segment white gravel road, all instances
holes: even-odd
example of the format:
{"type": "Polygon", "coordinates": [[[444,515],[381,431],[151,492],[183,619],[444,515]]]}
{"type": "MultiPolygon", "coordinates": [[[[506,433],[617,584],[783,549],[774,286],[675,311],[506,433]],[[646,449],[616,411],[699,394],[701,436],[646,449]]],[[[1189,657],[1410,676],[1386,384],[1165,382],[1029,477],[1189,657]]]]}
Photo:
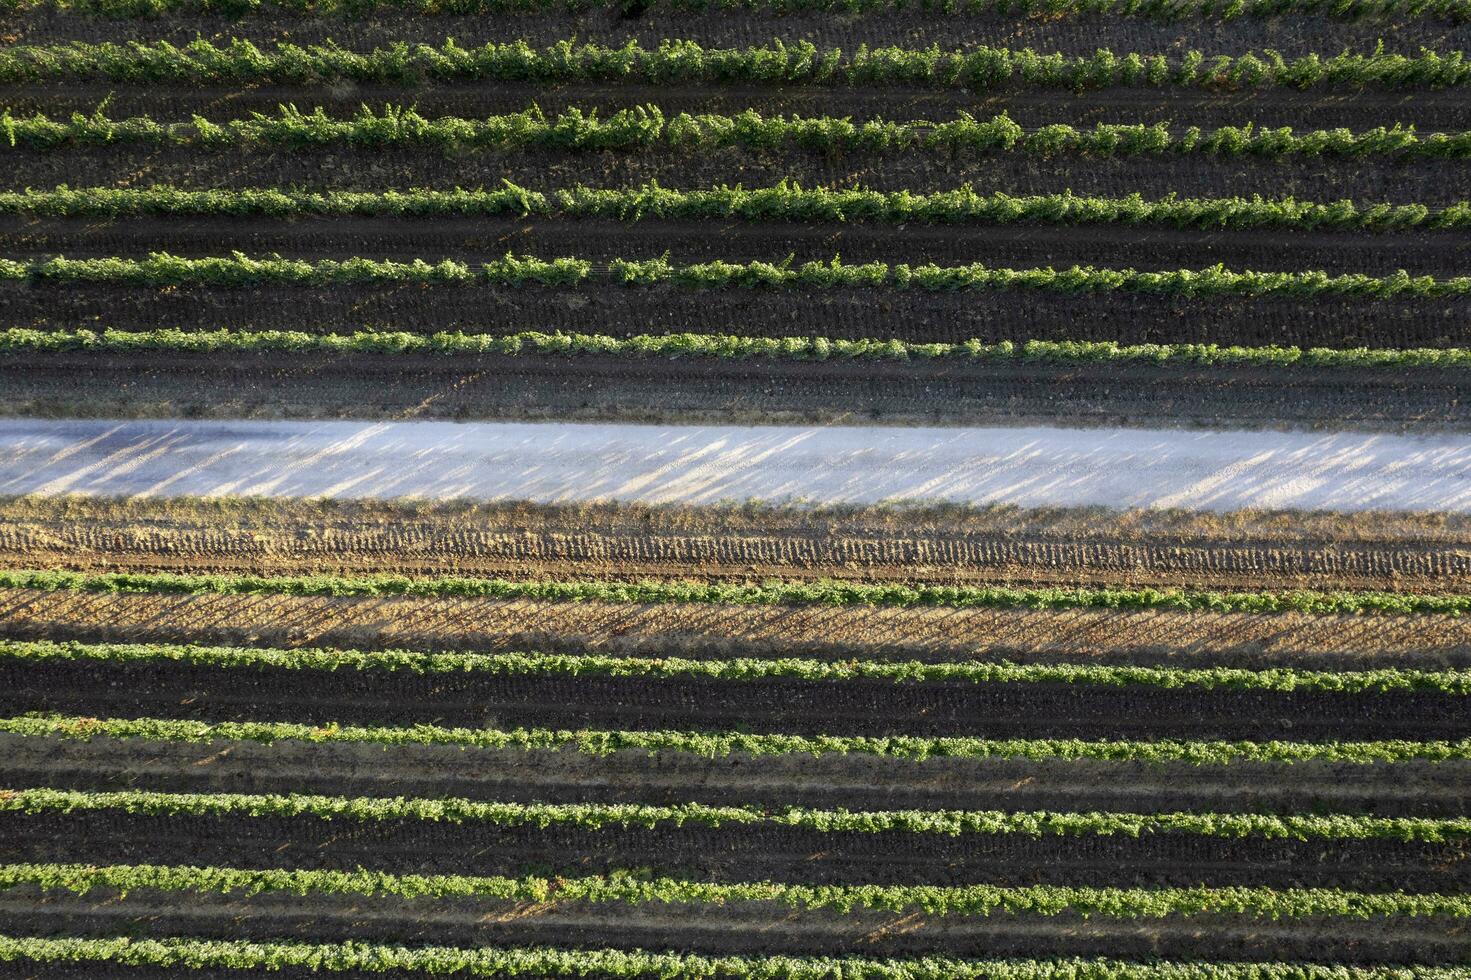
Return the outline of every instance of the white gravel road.
{"type": "Polygon", "coordinates": [[[607,500],[654,502],[783,501],[862,503],[898,500],[1060,506],[1097,505],[1225,510],[1243,508],[1471,511],[1471,439],[1461,436],[1416,437],[1375,434],[1025,428],[761,427],[401,422],[38,421],[0,419],[0,493],[195,496],[227,495],[521,499],[541,502],[607,500]]]}

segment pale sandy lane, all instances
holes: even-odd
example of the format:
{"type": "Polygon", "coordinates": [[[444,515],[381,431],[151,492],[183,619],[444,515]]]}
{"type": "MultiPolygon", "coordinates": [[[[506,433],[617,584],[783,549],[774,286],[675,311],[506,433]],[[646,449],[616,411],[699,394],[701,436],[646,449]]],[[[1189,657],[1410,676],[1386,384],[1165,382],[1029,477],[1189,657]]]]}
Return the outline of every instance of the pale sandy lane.
{"type": "Polygon", "coordinates": [[[856,503],[898,499],[1053,506],[1108,505],[1125,507],[1379,509],[1471,511],[1471,441],[1463,436],[1414,437],[1377,434],[1018,428],[750,427],[390,422],[41,421],[0,420],[0,493],[387,497],[704,502],[753,499],[856,503]]]}

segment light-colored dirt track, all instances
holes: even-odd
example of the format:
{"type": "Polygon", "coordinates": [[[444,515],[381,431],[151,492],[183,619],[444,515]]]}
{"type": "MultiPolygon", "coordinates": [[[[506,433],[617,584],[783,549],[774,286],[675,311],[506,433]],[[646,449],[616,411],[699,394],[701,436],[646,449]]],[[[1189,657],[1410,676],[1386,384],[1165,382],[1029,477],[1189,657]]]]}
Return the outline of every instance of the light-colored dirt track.
{"type": "Polygon", "coordinates": [[[1413,437],[1393,435],[1015,428],[756,427],[394,422],[18,421],[0,422],[0,493],[77,493],[166,496],[233,495],[522,499],[543,502],[593,500],[688,503],[754,499],[843,503],[915,500],[1055,506],[1183,507],[1215,511],[1249,508],[1471,511],[1471,443],[1457,437],[1413,437]]]}

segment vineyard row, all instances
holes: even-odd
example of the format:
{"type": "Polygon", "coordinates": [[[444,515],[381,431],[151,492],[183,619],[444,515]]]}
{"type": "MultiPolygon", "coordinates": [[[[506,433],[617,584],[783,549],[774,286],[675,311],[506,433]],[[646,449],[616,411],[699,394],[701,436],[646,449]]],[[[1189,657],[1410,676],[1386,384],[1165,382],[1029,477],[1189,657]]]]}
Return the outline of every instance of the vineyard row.
{"type": "Polygon", "coordinates": [[[145,115],[115,120],[98,113],[55,120],[41,113],[25,117],[0,114],[0,133],[11,145],[41,150],[128,145],[175,146],[216,150],[262,146],[295,149],[404,147],[452,151],[468,149],[602,151],[664,148],[693,151],[733,148],[760,151],[795,148],[821,154],[911,151],[988,154],[1017,153],[1043,157],[1078,155],[1107,158],[1188,154],[1216,158],[1379,158],[1402,160],[1471,158],[1471,132],[1417,134],[1413,126],[1396,125],[1356,131],[1342,128],[1295,133],[1291,127],[1229,126],[1206,130],[1193,126],[1173,131],[1167,124],[1097,124],[1090,129],[1061,124],[1026,129],[1004,113],[981,120],[963,112],[947,122],[862,120],[832,117],[764,116],[750,109],[735,115],[679,113],[668,119],[656,105],[616,111],[605,120],[574,107],[548,118],[539,108],[486,118],[424,117],[412,108],[386,106],[380,114],[365,105],[349,118],[331,117],[318,105],[311,114],[283,105],[274,117],[255,112],[248,120],[161,122],[145,115]]]}
{"type": "Polygon", "coordinates": [[[1051,761],[1088,760],[1222,766],[1243,763],[1328,762],[1354,764],[1471,761],[1471,741],[1270,742],[1153,740],[1149,741],[1089,741],[1074,739],[990,739],[965,737],[871,736],[802,736],[732,732],[629,731],[456,728],[422,724],[411,727],[318,726],[278,722],[211,722],[163,719],[105,719],[65,716],[23,716],[0,719],[0,734],[34,737],[137,739],[174,742],[240,741],[269,744],[284,740],[318,743],[457,746],[462,748],[569,751],[598,756],[626,750],[648,753],[685,753],[710,759],[738,754],[753,756],[827,756],[855,754],[920,762],[931,758],[1051,761]]]}
{"type": "Polygon", "coordinates": [[[572,257],[549,259],[512,255],[476,266],[452,260],[404,262],[363,258],[308,260],[250,257],[240,253],[227,257],[188,258],[153,252],[146,258],[47,259],[27,260],[0,259],[0,282],[88,283],[136,286],[193,286],[232,287],[265,285],[318,286],[406,283],[422,285],[571,286],[603,278],[624,286],[670,285],[688,288],[883,288],[940,291],[987,289],[1033,289],[1071,293],[1121,291],[1186,297],[1337,297],[1414,299],[1471,296],[1471,276],[1442,279],[1399,272],[1390,276],[1296,272],[1231,271],[1220,265],[1196,270],[1148,271],[1091,267],[1011,269],[975,264],[952,266],[840,262],[775,263],[762,261],[674,264],[667,257],[644,260],[615,259],[605,264],[572,257]]]}
{"type": "Polygon", "coordinates": [[[790,605],[1020,609],[1090,609],[1184,611],[1261,614],[1291,612],[1319,615],[1461,615],[1471,611],[1471,596],[1362,591],[1220,592],[1172,589],[1021,588],[819,582],[747,585],[682,582],[516,581],[493,578],[438,578],[315,576],[278,577],[157,573],[82,573],[24,569],[0,571],[0,589],[60,590],[103,594],[228,595],[286,595],[290,596],[468,598],[656,604],[685,603],[777,606],[790,605]]]}
{"type": "Polygon", "coordinates": [[[289,969],[335,972],[454,974],[490,977],[658,977],[667,980],[1046,980],[1465,980],[1463,967],[1322,965],[1306,963],[1124,961],[1107,959],[1011,960],[964,960],[935,956],[914,960],[856,957],[741,957],[615,950],[568,950],[545,947],[478,948],[381,946],[361,943],[327,944],[202,940],[183,938],[149,939],[118,938],[100,939],[0,936],[0,962],[49,963],[83,963],[200,970],[224,969],[274,971],[289,969]]]}
{"type": "Polygon", "coordinates": [[[421,216],[544,217],[630,221],[735,219],[753,221],[925,223],[938,224],[1100,224],[1153,225],[1210,230],[1275,228],[1292,230],[1371,231],[1464,229],[1471,226],[1471,200],[1436,210],[1420,204],[1359,204],[1346,200],[1324,204],[1291,199],[1231,198],[1206,199],[1078,196],[1070,193],[1025,196],[978,192],[968,184],[954,190],[923,194],[846,189],[803,188],[786,181],[767,188],[720,187],[695,190],[671,190],[652,183],[633,188],[603,189],[578,185],[545,193],[507,183],[500,189],[313,192],[265,188],[230,190],[187,190],[164,186],[147,188],[67,188],[0,192],[0,214],[52,217],[197,216],[286,218],[306,215],[386,217],[421,216]]]}
{"type": "Polygon", "coordinates": [[[1006,914],[1103,916],[1120,919],[1163,918],[1167,916],[1246,915],[1275,919],[1326,916],[1364,919],[1385,916],[1471,918],[1471,896],[1438,894],[1370,893],[1327,888],[1206,887],[1149,889],[1052,886],[1008,887],[989,885],[951,886],[811,885],[769,882],[712,883],[624,872],[576,878],[395,874],[374,871],[262,870],[207,866],[39,864],[0,865],[0,890],[25,885],[83,895],[94,889],[256,894],[388,896],[404,898],[475,898],[504,901],[722,905],[733,902],[768,902],[800,911],[831,909],[845,914],[858,909],[945,916],[984,916],[1006,914]]]}
{"type": "Polygon", "coordinates": [[[756,359],[808,362],[845,361],[950,361],[995,364],[1136,364],[1197,367],[1398,368],[1462,369],[1471,366],[1471,348],[1341,349],[1282,346],[1244,347],[1207,344],[1125,345],[1105,341],[920,343],[897,340],[850,340],[816,337],[759,338],[703,334],[636,335],[624,338],[580,334],[525,332],[502,336],[456,333],[422,334],[364,331],[348,335],[282,331],[188,331],[171,328],[148,331],[43,330],[12,328],[0,331],[0,352],[201,353],[330,353],[519,356],[756,359]]]}
{"type": "Polygon", "coordinates": [[[320,671],[351,670],[400,670],[413,673],[588,676],[658,678],[699,678],[724,681],[745,681],[772,678],[824,681],[942,682],[1071,684],[1111,687],[1137,686],[1168,690],[1189,688],[1285,692],[1308,691],[1356,694],[1423,690],[1457,697],[1471,694],[1471,670],[1388,668],[1360,671],[1320,671],[1292,668],[1249,669],[1225,667],[1188,668],[1083,664],[1016,664],[1007,662],[829,661],[794,658],[695,659],[525,652],[494,653],[424,652],[400,650],[277,649],[161,644],[98,644],[0,639],[0,659],[36,661],[93,661],[117,663],[170,661],[214,668],[261,668],[320,671]]]}
{"type": "Polygon", "coordinates": [[[346,797],[301,794],[168,793],[145,791],[90,792],[44,788],[21,788],[0,792],[0,812],[35,814],[105,811],[156,816],[215,816],[374,821],[411,821],[509,827],[572,827],[577,829],[753,826],[793,828],[820,833],[903,833],[944,835],[1125,836],[1176,834],[1225,839],[1402,841],[1438,844],[1471,838],[1471,817],[1378,817],[1355,815],[1286,815],[1195,812],[1138,813],[969,810],[826,810],[802,808],[763,808],[685,803],[670,806],[624,803],[582,803],[568,804],[485,802],[460,798],[346,797]]]}
{"type": "Polygon", "coordinates": [[[964,51],[861,46],[850,54],[802,41],[774,41],[763,47],[705,49],[691,40],[666,40],[651,50],[633,41],[616,48],[564,40],[540,50],[522,40],[464,48],[450,39],[437,46],[400,43],[359,53],[333,45],[276,44],[265,49],[239,38],[221,45],[198,38],[185,46],[156,42],[8,46],[0,50],[0,83],[29,83],[64,80],[93,80],[130,84],[169,82],[193,84],[257,83],[298,84],[333,82],[412,84],[427,82],[633,82],[652,85],[747,84],[882,87],[903,85],[983,91],[1021,87],[1072,91],[1113,87],[1179,88],[1233,91],[1275,88],[1304,89],[1433,89],[1471,83],[1471,65],[1458,50],[1444,54],[1426,50],[1413,57],[1385,52],[1314,54],[1288,59],[1276,51],[1209,56],[1194,50],[1178,56],[1098,51],[1088,57],[978,46],[964,51]]]}

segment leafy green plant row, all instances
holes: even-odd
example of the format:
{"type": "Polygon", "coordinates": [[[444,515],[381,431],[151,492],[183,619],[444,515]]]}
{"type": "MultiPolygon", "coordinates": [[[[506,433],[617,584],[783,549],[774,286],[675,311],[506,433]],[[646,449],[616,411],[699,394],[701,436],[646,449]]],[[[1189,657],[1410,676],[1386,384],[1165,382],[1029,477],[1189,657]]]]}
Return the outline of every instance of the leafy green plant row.
{"type": "Polygon", "coordinates": [[[198,331],[169,328],[147,331],[38,330],[31,328],[0,329],[0,352],[90,351],[115,353],[163,351],[199,353],[248,352],[406,354],[573,357],[582,355],[679,358],[762,359],[820,362],[833,360],[894,361],[951,359],[976,363],[1071,364],[1141,363],[1159,366],[1342,368],[1471,368],[1471,348],[1347,349],[1281,347],[1227,347],[1206,344],[1122,345],[1112,342],[1039,341],[983,343],[975,339],[957,344],[868,339],[856,340],[816,337],[761,338],[699,334],[639,335],[623,338],[596,335],[526,332],[502,336],[456,333],[419,334],[369,331],[346,335],[285,331],[198,331]]]}
{"type": "Polygon", "coordinates": [[[491,977],[657,977],[666,980],[1056,980],[1464,980],[1464,967],[1323,965],[1306,963],[1127,961],[1101,959],[1011,960],[964,960],[933,956],[909,960],[856,957],[740,957],[602,949],[570,950],[547,947],[476,948],[383,946],[363,943],[319,944],[188,939],[62,938],[0,936],[0,962],[81,963],[191,969],[354,971],[381,973],[409,971],[491,977]]]}
{"type": "Polygon", "coordinates": [[[336,82],[415,84],[428,81],[633,82],[648,84],[745,84],[960,87],[978,91],[1017,87],[1078,90],[1121,86],[1199,88],[1233,91],[1272,88],[1435,88],[1465,85],[1471,78],[1471,68],[1460,51],[1443,54],[1426,50],[1415,56],[1385,53],[1380,46],[1368,54],[1308,55],[1287,59],[1275,51],[1209,57],[1196,50],[1177,56],[1114,53],[1102,48],[1087,57],[985,47],[957,50],[859,47],[852,52],[777,39],[763,47],[705,49],[690,40],[665,40],[650,50],[633,41],[617,48],[564,40],[539,50],[521,40],[464,48],[450,39],[437,46],[399,43],[358,53],[332,44],[303,46],[281,41],[265,49],[239,38],[219,45],[198,39],[180,47],[165,41],[13,45],[0,50],[0,83],[85,79],[132,84],[166,82],[197,84],[248,83],[298,84],[336,82]]]}
{"type": "Polygon", "coordinates": [[[280,649],[168,644],[91,643],[0,639],[0,658],[36,661],[59,660],[112,662],[171,661],[220,668],[262,668],[317,671],[354,670],[400,670],[417,674],[481,672],[489,674],[685,678],[737,681],[776,678],[816,681],[878,680],[896,682],[1043,683],[1116,687],[1139,686],[1170,690],[1191,688],[1285,692],[1380,693],[1392,691],[1423,691],[1455,696],[1471,695],[1471,669],[1424,670],[1408,668],[1383,668],[1361,671],[1318,671],[1292,668],[1168,667],[1074,663],[1048,664],[966,661],[939,662],[867,660],[829,661],[794,658],[697,659],[524,652],[489,653],[427,652],[401,650],[369,651],[308,648],[280,649]]]}
{"type": "Polygon", "coordinates": [[[633,731],[451,728],[422,724],[407,727],[373,727],[295,724],[280,722],[210,722],[162,719],[101,719],[80,717],[27,715],[0,719],[0,733],[30,737],[141,739],[180,742],[247,741],[269,744],[283,740],[326,743],[397,745],[444,745],[490,749],[571,751],[600,756],[619,751],[687,753],[704,757],[794,755],[814,756],[860,754],[922,762],[931,758],[1054,761],[1089,760],[1206,765],[1317,762],[1364,764],[1416,761],[1471,761],[1471,739],[1456,742],[1395,740],[1363,742],[1088,741],[1072,739],[1000,740],[966,737],[868,736],[803,736],[722,732],[633,731]]]}
{"type": "Polygon", "coordinates": [[[409,596],[432,598],[478,598],[625,603],[710,603],[744,605],[805,605],[968,608],[1164,610],[1262,614],[1292,612],[1319,615],[1391,614],[1459,616],[1471,610],[1471,595],[1438,595],[1384,592],[1324,592],[1304,590],[1279,592],[1217,592],[1173,589],[1037,588],[884,585],[830,581],[744,585],[689,582],[518,581],[490,578],[438,578],[315,576],[277,577],[159,573],[86,573],[44,570],[0,569],[0,588],[59,590],[109,594],[245,594],[358,597],[409,596]]]}
{"type": "Polygon", "coordinates": [[[212,893],[390,896],[402,898],[477,898],[495,901],[651,904],[726,904],[732,902],[768,902],[800,910],[832,909],[846,914],[856,909],[952,916],[1029,915],[1054,916],[1065,914],[1130,919],[1229,914],[1276,919],[1325,916],[1365,919],[1386,916],[1471,918],[1471,897],[1439,894],[1371,893],[1329,889],[1242,887],[1212,888],[1105,888],[1060,886],[1000,887],[991,885],[953,886],[806,885],[769,882],[711,883],[624,872],[577,878],[396,875],[377,871],[252,870],[222,867],[138,865],[0,864],[0,890],[26,885],[84,895],[96,888],[125,892],[141,889],[212,893]]]}
{"type": "MultiPolygon", "coordinates": [[[[1471,6],[1463,0],[652,0],[647,9],[672,13],[733,11],[783,14],[816,12],[842,14],[913,12],[955,16],[974,15],[1073,17],[1108,16],[1173,21],[1196,18],[1226,21],[1249,17],[1318,16],[1350,21],[1419,18],[1464,22],[1471,19],[1471,6]]],[[[120,18],[151,17],[172,14],[210,14],[238,17],[261,12],[324,16],[363,17],[379,14],[468,15],[590,11],[604,9],[628,9],[629,0],[2,0],[0,10],[77,13],[120,18]]]]}
{"type": "Polygon", "coordinates": [[[574,107],[549,118],[538,108],[485,118],[424,117],[412,108],[387,106],[379,113],[364,105],[350,118],[331,117],[320,106],[304,114],[293,106],[281,106],[275,117],[253,112],[250,118],[215,122],[196,116],[191,122],[160,122],[146,116],[114,120],[97,113],[55,120],[42,114],[16,118],[7,108],[0,116],[0,131],[11,145],[42,149],[129,144],[199,147],[213,149],[262,146],[292,148],[350,147],[359,148],[408,147],[443,150],[540,148],[576,151],[636,150],[660,147],[704,151],[734,147],[752,150],[794,148],[821,153],[924,151],[1125,157],[1148,155],[1195,155],[1228,158],[1316,158],[1471,159],[1471,132],[1417,134],[1412,126],[1379,127],[1356,132],[1344,128],[1296,133],[1289,127],[1228,126],[1205,131],[1196,126],[1173,132],[1167,124],[1101,124],[1082,129],[1061,123],[1027,130],[1003,113],[981,121],[964,112],[945,122],[854,121],[837,117],[764,116],[750,109],[735,115],[679,113],[668,119],[656,105],[619,110],[606,119],[574,107]]]}
{"type": "Polygon", "coordinates": [[[1441,843],[1471,838],[1471,818],[1455,818],[1237,814],[1182,812],[1159,813],[937,810],[877,811],[824,810],[800,808],[773,809],[684,803],[670,806],[590,803],[566,804],[487,802],[458,799],[339,797],[302,794],[179,794],[144,791],[94,792],[25,787],[0,793],[0,811],[32,814],[107,811],[160,816],[309,817],[327,820],[418,821],[486,824],[509,827],[571,826],[579,829],[756,826],[783,827],[825,832],[1025,835],[1029,837],[1097,835],[1138,837],[1145,834],[1173,833],[1232,839],[1369,840],[1441,843]]]}
{"type": "Polygon", "coordinates": [[[1136,194],[1117,198],[1084,197],[1066,193],[1034,196],[978,193],[969,184],[955,190],[922,194],[860,190],[807,189],[785,181],[769,188],[720,187],[700,190],[670,190],[653,183],[635,188],[603,189],[578,186],[545,193],[506,183],[501,189],[313,192],[274,189],[186,190],[166,186],[147,188],[67,188],[0,192],[0,214],[102,218],[142,215],[259,217],[332,216],[529,216],[630,221],[734,219],[750,221],[857,222],[960,224],[1096,224],[1161,225],[1180,228],[1369,231],[1471,228],[1471,199],[1435,211],[1422,204],[1356,204],[1348,199],[1326,204],[1285,199],[1237,198],[1211,199],[1166,198],[1147,200],[1136,194]]]}
{"type": "Polygon", "coordinates": [[[1092,267],[1009,269],[976,264],[953,266],[871,263],[845,265],[837,257],[827,262],[769,262],[672,264],[667,257],[645,260],[616,259],[600,268],[590,261],[567,256],[550,260],[514,255],[474,266],[452,260],[403,262],[362,258],[309,260],[285,259],[277,255],[256,259],[237,252],[228,257],[187,258],[153,252],[146,258],[49,259],[17,260],[0,258],[0,282],[93,283],[139,286],[195,286],[228,287],[268,285],[313,286],[402,283],[427,285],[566,286],[591,282],[603,271],[614,283],[627,286],[671,285],[686,288],[884,288],[932,291],[1028,289],[1064,292],[1133,292],[1188,297],[1277,297],[1310,298],[1328,296],[1411,299],[1456,297],[1471,294],[1471,276],[1442,279],[1399,272],[1390,276],[1312,272],[1231,271],[1222,266],[1156,272],[1092,267]]]}

